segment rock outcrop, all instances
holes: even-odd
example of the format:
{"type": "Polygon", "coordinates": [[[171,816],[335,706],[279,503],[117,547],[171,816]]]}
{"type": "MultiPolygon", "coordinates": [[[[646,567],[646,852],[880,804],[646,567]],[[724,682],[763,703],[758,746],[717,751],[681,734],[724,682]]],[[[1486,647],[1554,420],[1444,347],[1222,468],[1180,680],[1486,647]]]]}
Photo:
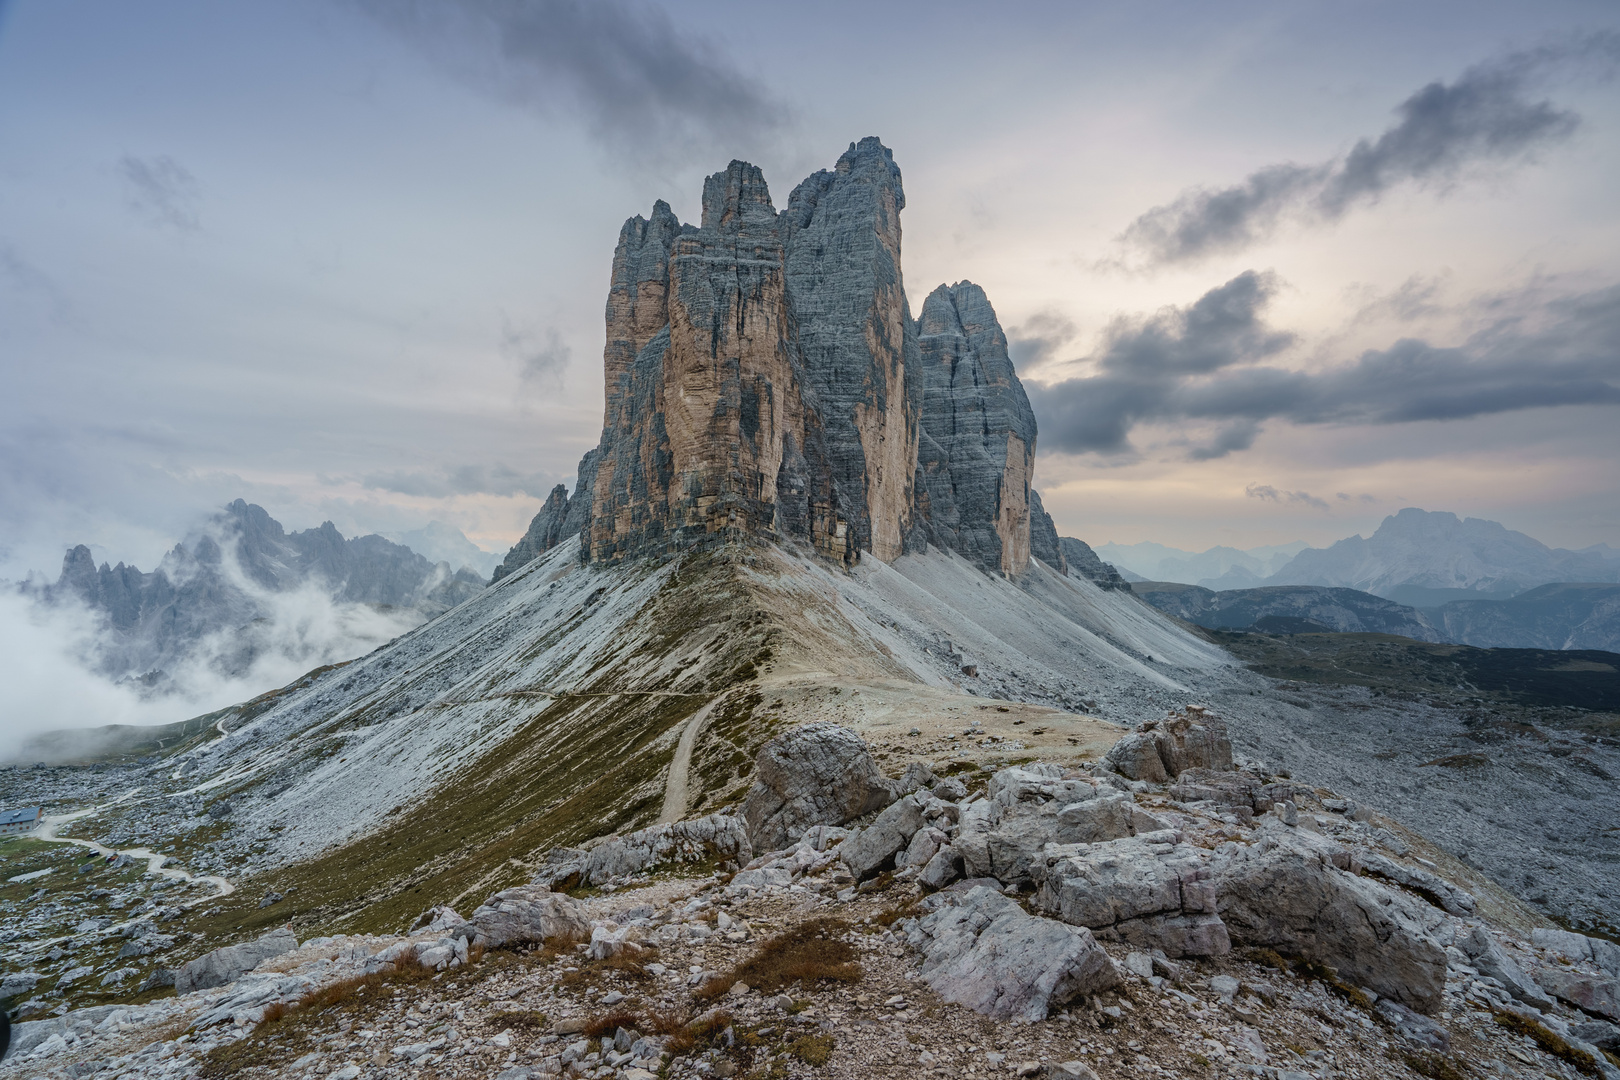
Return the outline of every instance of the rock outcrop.
{"type": "Polygon", "coordinates": [[[556,489],[496,575],[501,578],[578,531],[584,561],[607,563],[752,537],[799,541],[832,560],[851,564],[866,554],[887,562],[932,543],[958,552],[988,572],[1022,574],[1033,554],[1062,572],[1066,562],[1055,528],[1030,487],[1036,436],[1035,419],[1008,355],[1006,338],[982,289],[968,282],[938,288],[913,320],[901,275],[902,177],[888,148],[871,137],[852,145],[834,166],[798,184],[779,213],[760,169],[740,160],[706,179],[701,223],[682,224],[664,201],[624,224],[615,255],[606,312],[604,422],[601,443],[583,460],[572,497],[556,489]]]}
{"type": "Polygon", "coordinates": [[[1060,537],[1059,542],[1066,564],[1066,572],[1084,578],[1106,590],[1131,591],[1131,586],[1113,565],[1103,561],[1085,542],[1071,537],[1060,537]]]}
{"type": "Polygon", "coordinates": [[[611,879],[661,865],[679,863],[747,863],[753,856],[743,821],[730,815],[716,814],[700,818],[657,825],[610,840],[586,852],[574,849],[555,849],[534,882],[556,890],[602,884],[611,879]]]}
{"type": "Polygon", "coordinates": [[[1176,831],[1168,830],[1095,844],[1051,848],[1034,861],[1031,871],[1039,887],[1033,905],[1068,922],[1145,949],[1159,949],[1171,957],[1223,955],[1231,949],[1228,931],[1218,914],[1216,884],[1199,851],[1182,842],[1176,831]]]}
{"type": "Polygon", "coordinates": [[[899,794],[897,783],[883,776],[864,741],[850,730],[824,721],[788,731],[767,742],[757,757],[754,782],[740,811],[755,850],[775,850],[799,839],[811,826],[840,824],[891,804],[899,794]]]}
{"type": "Polygon", "coordinates": [[[1423,1014],[1437,1012],[1446,980],[1447,952],[1428,932],[1423,912],[1410,900],[1371,880],[1351,873],[1348,853],[1333,843],[1270,819],[1254,845],[1224,845],[1212,862],[1220,915],[1234,942],[1300,956],[1336,968],[1343,977],[1423,1014]]]}
{"type": "Polygon", "coordinates": [[[929,899],[933,910],[908,925],[907,941],[925,957],[918,975],[947,1001],[957,1002],[995,1020],[1044,1021],[1051,1009],[1082,996],[1090,996],[1115,987],[1121,980],[1112,960],[1085,929],[1027,914],[1014,900],[981,885],[963,893],[943,893],[929,899]]]}
{"type": "Polygon", "coordinates": [[[225,985],[235,981],[264,961],[291,951],[299,946],[296,936],[291,929],[279,929],[252,941],[213,950],[182,966],[176,973],[175,982],[176,992],[183,994],[196,990],[225,985]]]}
{"type": "Polygon", "coordinates": [[[1142,725],[1142,729],[1123,738],[1108,752],[1105,760],[1123,775],[1131,779],[1160,782],[1175,778],[1187,770],[1204,770],[1212,772],[1229,772],[1233,769],[1231,743],[1224,724],[1197,706],[1189,706],[1180,714],[1172,714],[1163,721],[1148,721],[1142,725]]]}

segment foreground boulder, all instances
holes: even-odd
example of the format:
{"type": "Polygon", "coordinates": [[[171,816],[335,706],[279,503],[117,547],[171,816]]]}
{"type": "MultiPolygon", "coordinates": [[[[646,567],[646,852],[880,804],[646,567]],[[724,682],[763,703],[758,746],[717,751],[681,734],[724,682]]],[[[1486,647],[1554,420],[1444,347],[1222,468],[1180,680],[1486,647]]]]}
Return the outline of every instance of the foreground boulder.
{"type": "Polygon", "coordinates": [[[577,938],[582,940],[589,936],[591,927],[578,902],[564,894],[552,892],[542,886],[529,885],[510,888],[494,894],[474,912],[471,922],[473,943],[488,949],[514,943],[541,942],[548,938],[577,938]]]}
{"type": "Polygon", "coordinates": [[[890,805],[870,825],[844,842],[840,851],[841,857],[858,881],[894,863],[896,856],[907,848],[912,838],[923,826],[926,820],[927,795],[914,793],[890,805]]]}
{"type": "Polygon", "coordinates": [[[899,793],[899,786],[881,773],[865,742],[851,730],[823,721],[788,731],[767,742],[758,755],[754,782],[741,809],[747,836],[755,851],[769,851],[788,847],[814,825],[840,825],[892,803],[899,793]]]}
{"type": "Polygon", "coordinates": [[[266,960],[286,953],[298,948],[297,938],[292,929],[282,928],[265,935],[256,940],[213,950],[182,966],[175,974],[175,987],[178,994],[225,985],[234,982],[266,960]]]}
{"type": "Polygon", "coordinates": [[[600,884],[614,878],[642,871],[662,864],[734,861],[745,864],[754,854],[741,819],[720,813],[696,819],[657,825],[610,840],[588,851],[564,848],[554,849],[532,883],[559,890],[600,884]]]}
{"type": "Polygon", "coordinates": [[[1426,931],[1424,915],[1413,902],[1372,880],[1349,873],[1349,854],[1328,840],[1294,830],[1273,819],[1262,830],[1257,844],[1223,844],[1212,861],[1221,917],[1234,942],[1300,956],[1337,969],[1342,978],[1367,987],[1418,1012],[1432,1015],[1440,1006],[1446,972],[1446,950],[1426,931]]]}
{"type": "Polygon", "coordinates": [[[1049,848],[1032,866],[1037,889],[1032,905],[1077,926],[1086,926],[1103,937],[1122,940],[1147,950],[1160,949],[1169,957],[1220,955],[1230,952],[1230,938],[1217,910],[1216,890],[1201,851],[1181,842],[1180,834],[1167,830],[1102,843],[1049,848]]]}
{"type": "Polygon", "coordinates": [[[987,799],[976,801],[962,810],[960,829],[952,850],[962,859],[962,873],[968,877],[992,876],[1007,883],[1032,881],[1032,867],[1049,844],[1067,845],[1096,843],[1165,829],[1166,823],[1137,807],[1130,795],[1083,779],[1064,779],[1056,766],[1035,765],[1001,770],[990,781],[987,799]]]}
{"type": "Polygon", "coordinates": [[[1224,723],[1198,706],[1189,706],[1180,714],[1172,714],[1163,721],[1149,721],[1143,724],[1142,729],[1124,737],[1107,753],[1106,759],[1118,772],[1131,779],[1162,783],[1188,770],[1231,771],[1233,767],[1231,743],[1224,723]]]}
{"type": "Polygon", "coordinates": [[[962,893],[940,893],[929,899],[934,911],[907,924],[908,942],[924,954],[920,977],[946,1000],[961,1004],[995,1020],[1044,1021],[1050,1010],[1078,997],[1098,993],[1116,986],[1121,979],[1109,957],[1086,929],[1030,915],[1009,898],[981,885],[962,893]]]}

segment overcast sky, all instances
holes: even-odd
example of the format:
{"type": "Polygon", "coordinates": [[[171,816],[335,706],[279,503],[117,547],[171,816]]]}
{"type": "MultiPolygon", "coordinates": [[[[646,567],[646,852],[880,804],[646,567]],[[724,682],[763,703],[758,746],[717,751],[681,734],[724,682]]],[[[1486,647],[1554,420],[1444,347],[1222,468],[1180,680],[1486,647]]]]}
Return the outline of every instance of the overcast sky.
{"type": "Polygon", "coordinates": [[[445,0],[244,4],[38,0],[0,7],[0,578],[56,569],[69,543],[146,567],[211,509],[240,495],[297,529],[331,519],[348,534],[452,522],[487,549],[505,548],[600,433],[602,307],[619,224],[661,197],[693,220],[704,176],[740,156],[763,166],[779,206],[798,180],[870,133],[893,148],[906,188],[904,270],[914,307],[940,281],[982,283],[1008,329],[1041,426],[1037,482],[1063,533],[1096,542],[1154,540],[1184,548],[1337,540],[1408,504],[1498,520],[1558,546],[1620,543],[1620,11],[1612,2],[980,4],[565,3],[560,0],[445,0]]]}

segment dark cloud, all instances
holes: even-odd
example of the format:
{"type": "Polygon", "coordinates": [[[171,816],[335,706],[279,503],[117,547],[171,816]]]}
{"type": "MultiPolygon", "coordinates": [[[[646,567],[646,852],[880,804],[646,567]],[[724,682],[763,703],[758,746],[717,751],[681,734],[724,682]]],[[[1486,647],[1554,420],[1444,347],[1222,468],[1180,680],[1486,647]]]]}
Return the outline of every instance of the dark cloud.
{"type": "Polygon", "coordinates": [[[1044,311],[1036,313],[1017,326],[1008,329],[1010,356],[1019,372],[1027,372],[1045,362],[1057,359],[1058,350],[1075,336],[1077,328],[1071,320],[1057,312],[1044,311]]]}
{"type": "Polygon", "coordinates": [[[571,350],[556,329],[549,329],[540,334],[516,327],[508,321],[503,326],[500,346],[502,354],[518,363],[523,383],[555,388],[561,386],[563,374],[571,360],[571,350]]]}
{"type": "Polygon", "coordinates": [[[1315,165],[1279,164],[1258,170],[1236,186],[1214,190],[1199,188],[1185,192],[1172,203],[1149,210],[1130,225],[1120,239],[1152,263],[1170,263],[1241,248],[1267,237],[1285,215],[1304,221],[1332,222],[1357,205],[1371,203],[1397,185],[1448,183],[1474,163],[1507,163],[1527,159],[1540,149],[1569,136],[1580,123],[1576,114],[1530,96],[1536,81],[1553,69],[1598,66],[1608,70],[1620,59],[1620,35],[1605,31],[1568,45],[1515,53],[1469,68],[1453,83],[1434,82],[1417,91],[1397,107],[1398,122],[1374,139],[1362,139],[1343,157],[1315,165]]]}
{"type": "Polygon", "coordinates": [[[1102,349],[1091,359],[1098,369],[1097,375],[1044,387],[1030,383],[1027,388],[1041,424],[1043,446],[1074,452],[1090,451],[1117,452],[1128,448],[1128,433],[1137,423],[1163,415],[1167,397],[1189,378],[1272,355],[1292,343],[1292,336],[1265,327],[1259,313],[1278,285],[1270,275],[1249,271],[1213,290],[1187,308],[1167,308],[1146,319],[1117,319],[1107,328],[1102,349]]]}
{"type": "Polygon", "coordinates": [[[1538,407],[1620,404],[1620,287],[1546,300],[1534,295],[1500,298],[1484,306],[1496,312],[1496,321],[1458,346],[1439,346],[1411,337],[1321,372],[1296,371],[1260,364],[1294,340],[1265,326],[1261,313],[1276,284],[1252,270],[1213,290],[1187,309],[1168,309],[1142,321],[1118,320],[1110,327],[1102,349],[1091,360],[1097,374],[1045,386],[1029,385],[1029,395],[1040,422],[1041,446],[1063,452],[1127,452],[1132,428],[1146,422],[1215,425],[1216,438],[1189,451],[1193,459],[1204,460],[1249,447],[1265,420],[1281,419],[1301,424],[1380,424],[1461,419],[1538,407]]]}
{"type": "Polygon", "coordinates": [[[119,160],[118,171],[125,184],[127,202],[131,210],[151,224],[187,232],[199,229],[198,207],[200,200],[200,189],[195,177],[171,157],[161,156],[146,158],[127,155],[119,160]]]}
{"type": "Polygon", "coordinates": [[[716,143],[746,143],[785,125],[788,110],[754,78],[737,67],[714,43],[682,33],[662,9],[614,0],[354,0],[367,14],[396,32],[468,84],[504,100],[551,115],[579,113],[596,136],[620,151],[676,157],[711,153],[716,143]]]}
{"type": "Polygon", "coordinates": [[[1246,496],[1283,504],[1301,504],[1324,510],[1328,509],[1328,502],[1305,491],[1280,490],[1271,485],[1250,484],[1245,487],[1246,496]]]}
{"type": "Polygon", "coordinates": [[[490,467],[471,465],[436,471],[412,471],[400,470],[366,475],[361,482],[365,488],[412,496],[442,498],[460,495],[487,494],[506,496],[525,494],[535,497],[544,497],[555,483],[555,478],[544,474],[520,473],[503,465],[497,464],[490,467]]]}

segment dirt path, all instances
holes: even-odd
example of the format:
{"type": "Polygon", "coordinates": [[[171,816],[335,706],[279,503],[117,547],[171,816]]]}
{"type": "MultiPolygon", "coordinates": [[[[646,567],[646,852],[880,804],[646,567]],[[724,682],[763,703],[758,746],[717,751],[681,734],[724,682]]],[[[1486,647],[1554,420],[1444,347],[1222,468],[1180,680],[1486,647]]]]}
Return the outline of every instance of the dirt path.
{"type": "Polygon", "coordinates": [[[665,799],[657,823],[669,823],[681,820],[685,815],[687,804],[691,755],[698,735],[709,714],[723,698],[717,697],[694,714],[684,727],[669,769],[665,799]]]}
{"type": "Polygon", "coordinates": [[[235,892],[235,886],[226,877],[215,875],[194,875],[184,870],[164,867],[169,856],[159,853],[155,853],[144,847],[129,849],[114,849],[90,840],[56,836],[58,827],[97,812],[101,807],[92,807],[87,809],[61,815],[47,815],[39,829],[31,838],[45,842],[72,844],[90,849],[104,856],[122,855],[147,861],[147,873],[178,880],[207,882],[216,888],[215,899],[235,892]]]}

